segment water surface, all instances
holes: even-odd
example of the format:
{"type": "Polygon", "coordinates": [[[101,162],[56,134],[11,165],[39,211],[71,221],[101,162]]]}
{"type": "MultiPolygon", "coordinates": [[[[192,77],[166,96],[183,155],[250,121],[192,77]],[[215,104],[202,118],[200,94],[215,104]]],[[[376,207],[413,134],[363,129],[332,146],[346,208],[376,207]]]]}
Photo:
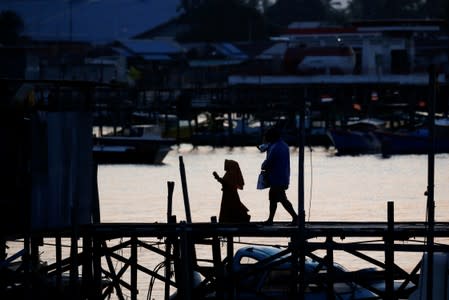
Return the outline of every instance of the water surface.
{"type": "MultiPolygon", "coordinates": [[[[188,144],[173,148],[161,166],[147,165],[100,165],[98,178],[102,222],[165,222],[167,207],[167,181],[176,182],[173,198],[173,212],[177,217],[178,221],[186,219],[180,172],[180,156],[184,162],[188,196],[193,222],[208,222],[212,216],[218,216],[221,194],[221,186],[212,176],[213,170],[223,175],[224,159],[232,159],[239,162],[245,181],[244,190],[240,191],[241,200],[249,209],[253,221],[262,221],[268,217],[268,190],[256,190],[256,183],[260,165],[265,156],[254,147],[230,148],[193,147],[188,144]]],[[[387,201],[394,201],[395,221],[424,221],[426,217],[426,204],[427,198],[424,194],[428,185],[428,157],[424,155],[398,155],[386,159],[378,155],[344,156],[337,157],[324,148],[314,148],[313,151],[306,149],[304,161],[304,206],[307,220],[314,221],[386,221],[387,201]]],[[[437,221],[449,221],[449,154],[437,154],[435,160],[435,215],[437,221]]],[[[298,208],[298,151],[291,147],[291,183],[287,194],[294,207],[298,208]]],[[[289,215],[279,206],[275,220],[289,221],[289,215]]]]}

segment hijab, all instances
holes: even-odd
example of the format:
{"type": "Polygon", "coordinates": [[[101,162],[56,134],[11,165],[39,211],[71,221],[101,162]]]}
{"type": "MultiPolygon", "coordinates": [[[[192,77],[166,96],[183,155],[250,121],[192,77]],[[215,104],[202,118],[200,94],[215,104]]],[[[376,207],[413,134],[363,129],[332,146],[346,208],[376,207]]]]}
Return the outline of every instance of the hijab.
{"type": "Polygon", "coordinates": [[[239,165],[236,161],[232,160],[225,159],[224,166],[224,170],[226,171],[223,177],[223,181],[224,179],[230,185],[242,190],[244,185],[244,180],[239,165]]]}

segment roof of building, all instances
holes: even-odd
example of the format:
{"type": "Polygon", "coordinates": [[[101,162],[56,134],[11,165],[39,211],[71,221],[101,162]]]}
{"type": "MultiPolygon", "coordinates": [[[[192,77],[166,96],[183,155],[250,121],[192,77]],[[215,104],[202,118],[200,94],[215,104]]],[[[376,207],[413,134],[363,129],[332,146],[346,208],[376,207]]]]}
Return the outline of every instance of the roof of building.
{"type": "Polygon", "coordinates": [[[169,60],[176,56],[181,54],[185,52],[185,49],[179,44],[175,41],[171,39],[158,39],[146,40],[124,39],[126,40],[121,40],[114,44],[114,48],[118,51],[123,55],[127,57],[136,55],[140,56],[146,60],[155,60],[159,61],[164,60],[169,60]]]}
{"type": "Polygon", "coordinates": [[[203,43],[190,43],[184,44],[187,50],[187,57],[189,61],[189,66],[201,67],[205,67],[225,65],[232,65],[239,64],[248,59],[248,55],[238,47],[235,44],[226,42],[220,43],[209,43],[205,42],[203,43]]]}

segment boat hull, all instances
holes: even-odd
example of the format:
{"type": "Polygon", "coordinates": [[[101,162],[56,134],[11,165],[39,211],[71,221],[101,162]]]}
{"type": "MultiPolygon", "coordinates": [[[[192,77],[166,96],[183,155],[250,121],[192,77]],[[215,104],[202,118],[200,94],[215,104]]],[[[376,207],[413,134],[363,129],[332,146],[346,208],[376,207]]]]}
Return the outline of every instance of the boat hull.
{"type": "Polygon", "coordinates": [[[382,144],[382,154],[385,156],[400,154],[426,154],[432,151],[435,153],[449,153],[449,136],[441,136],[439,135],[435,136],[435,148],[433,149],[430,137],[428,135],[428,131],[418,130],[420,131],[402,132],[380,132],[376,133],[382,144]]]}
{"type": "Polygon", "coordinates": [[[170,150],[175,141],[171,139],[144,139],[120,137],[101,137],[97,138],[94,138],[93,157],[96,162],[100,164],[162,164],[164,159],[170,150]]]}
{"type": "Polygon", "coordinates": [[[155,146],[150,148],[142,149],[136,149],[132,147],[114,146],[94,146],[93,151],[93,157],[96,162],[100,164],[163,164],[163,160],[171,149],[171,147],[167,146],[155,146]]]}
{"type": "Polygon", "coordinates": [[[337,152],[338,155],[354,155],[363,154],[380,153],[381,149],[381,143],[375,134],[371,131],[366,131],[350,130],[338,128],[334,129],[328,129],[328,135],[337,152]]]}

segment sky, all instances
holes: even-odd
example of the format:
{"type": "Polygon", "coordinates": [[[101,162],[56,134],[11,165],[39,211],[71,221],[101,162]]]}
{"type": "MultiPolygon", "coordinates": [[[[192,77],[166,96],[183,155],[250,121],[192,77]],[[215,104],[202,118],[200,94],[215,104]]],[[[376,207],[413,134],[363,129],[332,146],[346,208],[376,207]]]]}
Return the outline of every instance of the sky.
{"type": "MultiPolygon", "coordinates": [[[[178,8],[181,0],[52,0],[0,0],[0,10],[14,10],[22,17],[25,23],[25,30],[24,34],[38,40],[63,40],[86,41],[100,44],[122,39],[130,38],[165,22],[179,14],[178,8]]],[[[348,0],[334,0],[346,5],[348,0]]],[[[277,0],[270,0],[274,3],[277,0]]]]}
{"type": "Polygon", "coordinates": [[[67,0],[0,0],[0,10],[14,10],[22,17],[25,23],[25,34],[36,39],[46,39],[77,40],[98,43],[105,43],[115,40],[128,38],[152,28],[169,20],[179,14],[177,10],[180,0],[75,0],[71,2],[67,0]]]}

